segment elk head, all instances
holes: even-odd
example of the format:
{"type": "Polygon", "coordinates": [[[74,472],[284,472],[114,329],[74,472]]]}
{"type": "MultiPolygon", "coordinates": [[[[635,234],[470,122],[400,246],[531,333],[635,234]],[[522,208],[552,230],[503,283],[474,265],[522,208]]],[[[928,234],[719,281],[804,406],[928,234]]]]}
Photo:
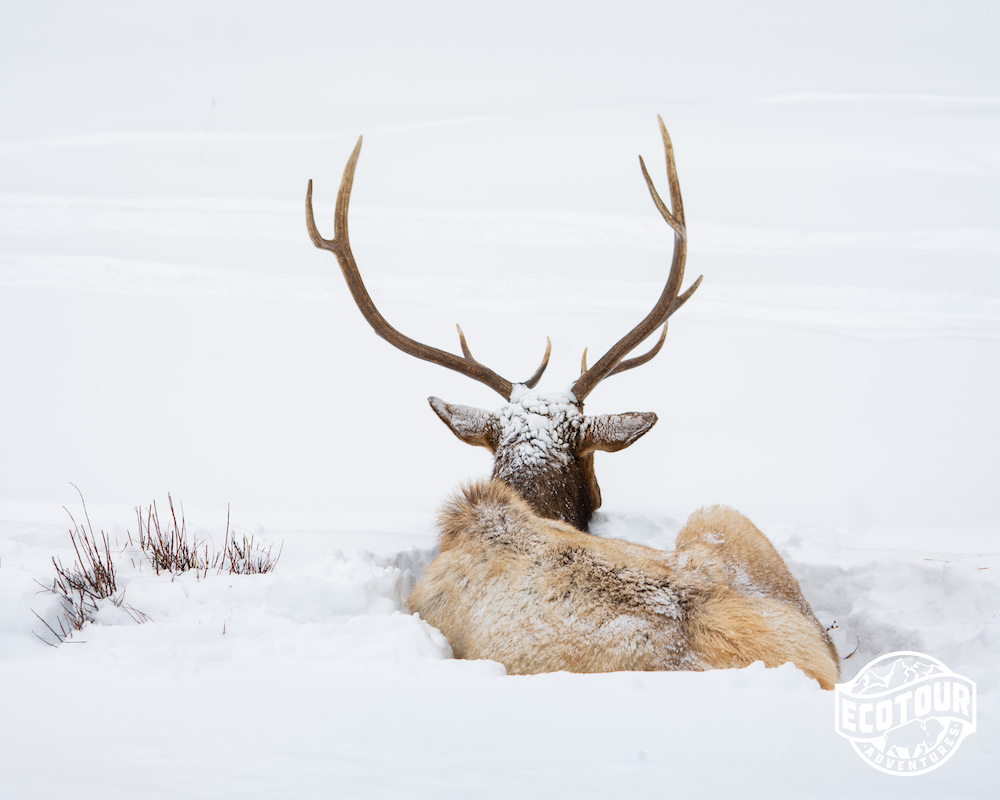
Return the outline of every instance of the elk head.
{"type": "Polygon", "coordinates": [[[336,202],[333,239],[323,239],[316,226],[312,206],[312,180],[307,188],[306,217],[308,231],[314,246],[334,253],[356,304],[375,332],[400,350],[464,374],[496,390],[507,402],[498,412],[451,404],[434,397],[428,398],[432,408],[458,438],[467,443],[488,448],[494,455],[493,477],[513,487],[543,517],[560,519],[586,532],[591,515],[602,503],[592,458],[597,450],[612,452],[626,448],[651,429],[658,417],[652,412],[587,416],[582,412],[585,399],[601,380],[645,363],[658,353],[666,338],[668,318],[688,300],[701,282],[701,276],[681,294],[686,254],[686,232],[683,206],[670,138],[661,118],[659,123],[665,150],[672,211],[660,198],[640,156],[641,169],[655,205],[674,233],[673,259],[665,287],[651,312],[591,367],[587,367],[585,350],[581,374],[567,391],[549,396],[533,391],[547,365],[551,349],[551,339],[537,372],[521,383],[511,383],[475,359],[459,326],[461,356],[415,341],[392,327],[377,310],[362,280],[349,243],[348,210],[355,170],[362,143],[361,137],[346,165],[336,202]],[[654,348],[635,358],[625,357],[662,326],[662,332],[654,348]]]}

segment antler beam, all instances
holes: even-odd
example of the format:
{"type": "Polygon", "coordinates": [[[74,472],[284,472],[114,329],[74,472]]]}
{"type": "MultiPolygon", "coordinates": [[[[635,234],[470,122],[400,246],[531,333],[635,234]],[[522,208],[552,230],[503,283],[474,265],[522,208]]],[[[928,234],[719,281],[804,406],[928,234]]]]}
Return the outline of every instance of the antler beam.
{"type": "Polygon", "coordinates": [[[659,351],[666,335],[666,320],[688,300],[701,283],[701,276],[681,295],[680,290],[683,280],[687,249],[687,238],[683,204],[671,140],[662,119],[658,117],[665,152],[672,211],[668,209],[656,190],[641,156],[639,157],[642,172],[655,205],[674,232],[674,252],[670,271],[663,292],[652,310],[640,323],[614,345],[601,359],[587,370],[584,356],[583,371],[571,390],[578,401],[582,403],[596,385],[609,376],[646,363],[659,351]],[[631,359],[624,359],[630,352],[647,338],[661,325],[665,326],[660,339],[655,347],[645,355],[631,359]]]}
{"type": "MultiPolygon", "coordinates": [[[[376,333],[395,347],[408,354],[464,374],[492,388],[506,399],[510,399],[514,384],[473,358],[460,327],[459,333],[463,356],[459,356],[419,342],[403,334],[389,324],[377,309],[364,284],[350,246],[348,228],[348,210],[355,171],[362,144],[360,137],[347,163],[337,197],[334,220],[334,239],[326,239],[321,236],[315,222],[312,201],[312,179],[308,184],[306,199],[306,222],[310,238],[316,247],[332,252],[337,259],[348,287],[361,313],[376,333]]],[[[532,389],[541,377],[547,365],[551,351],[551,341],[549,338],[544,358],[536,373],[523,384],[532,389]]]]}

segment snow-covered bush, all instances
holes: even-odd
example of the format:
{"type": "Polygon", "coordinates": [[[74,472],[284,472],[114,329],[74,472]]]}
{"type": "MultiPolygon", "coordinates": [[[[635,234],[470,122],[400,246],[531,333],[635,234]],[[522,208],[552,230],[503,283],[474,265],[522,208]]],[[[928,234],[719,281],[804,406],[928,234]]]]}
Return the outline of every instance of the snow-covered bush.
{"type": "Polygon", "coordinates": [[[177,574],[191,570],[196,570],[207,575],[210,564],[209,550],[206,542],[199,556],[199,543],[196,537],[188,535],[185,519],[182,508],[179,522],[172,498],[168,493],[169,516],[165,525],[161,524],[155,500],[145,510],[137,506],[136,513],[138,526],[137,543],[129,533],[129,545],[137,544],[157,573],[166,572],[177,574]]]}
{"type": "Polygon", "coordinates": [[[120,550],[112,548],[110,536],[103,530],[95,534],[81,493],[85,525],[79,525],[67,508],[72,524],[69,534],[77,560],[68,568],[57,556],[52,559],[57,575],[51,584],[42,584],[45,591],[58,597],[58,610],[47,618],[35,613],[47,630],[37,637],[54,646],[65,642],[88,623],[113,618],[144,622],[151,618],[124,601],[125,590],[124,581],[119,580],[116,564],[129,551],[132,556],[131,566],[138,574],[147,562],[157,574],[166,573],[174,576],[193,571],[198,580],[214,574],[258,575],[272,571],[280,558],[282,545],[274,555],[272,546],[260,546],[251,535],[244,534],[238,536],[230,530],[228,515],[224,543],[221,551],[214,551],[208,543],[189,533],[182,506],[178,515],[172,497],[168,494],[169,515],[165,522],[161,521],[155,501],[145,508],[136,507],[138,530],[135,538],[127,531],[127,545],[120,550]]]}
{"type": "Polygon", "coordinates": [[[230,529],[228,513],[224,544],[221,552],[213,552],[207,542],[199,542],[197,536],[188,534],[183,508],[181,508],[179,521],[172,497],[168,494],[169,516],[165,524],[161,524],[155,501],[145,509],[136,508],[138,526],[137,542],[129,535],[130,544],[137,544],[156,571],[177,574],[193,570],[205,578],[211,570],[218,574],[264,574],[274,569],[281,554],[281,544],[277,555],[272,555],[273,547],[264,548],[256,544],[252,535],[243,534],[239,539],[230,529]]]}
{"type": "Polygon", "coordinates": [[[119,590],[108,534],[103,531],[95,535],[81,493],[85,526],[79,525],[67,509],[73,527],[68,530],[77,557],[72,567],[66,567],[58,557],[52,558],[56,576],[51,585],[43,585],[43,589],[59,598],[60,611],[51,623],[38,616],[55,641],[39,636],[45,642],[54,646],[65,641],[88,622],[92,622],[103,607],[112,606],[119,609],[136,622],[145,622],[147,617],[124,602],[124,589],[119,590]]]}

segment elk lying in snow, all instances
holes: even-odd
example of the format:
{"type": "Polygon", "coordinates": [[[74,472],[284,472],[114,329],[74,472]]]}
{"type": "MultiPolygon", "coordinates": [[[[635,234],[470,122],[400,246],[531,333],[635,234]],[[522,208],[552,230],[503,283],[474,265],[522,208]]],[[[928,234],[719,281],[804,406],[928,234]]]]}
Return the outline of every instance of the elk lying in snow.
{"type": "Polygon", "coordinates": [[[653,310],[589,369],[585,352],[582,373],[568,391],[552,396],[533,391],[548,362],[551,341],[536,373],[522,384],[513,384],[473,358],[460,327],[462,357],[418,342],[393,329],[377,310],[362,281],[348,238],[348,207],[361,138],[348,161],[337,198],[334,239],[323,239],[314,223],[311,180],[306,201],[307,228],[314,244],[335,254],[357,306],[376,333],[404,352],[466,374],[496,390],[508,403],[494,412],[428,399],[434,411],[464,442],[488,448],[494,455],[492,479],[469,485],[446,505],[440,517],[440,554],[427,568],[409,598],[409,608],[445,634],[457,658],[489,658],[520,674],[565,670],[580,672],[730,668],[761,661],[772,667],[791,661],[829,690],[839,678],[839,660],[831,642],[777,551],[747,517],[721,505],[696,511],[678,536],[675,550],[668,552],[587,534],[589,520],[602,501],[593,465],[594,452],[623,450],[649,431],[657,419],[653,412],[584,416],[583,402],[600,380],[648,362],[664,345],[668,318],[690,298],[702,278],[681,293],[686,255],[685,218],[671,141],[660,119],[672,208],[659,197],[640,156],[641,169],[655,205],[674,233],[674,254],[667,282],[653,310]],[[625,357],[662,326],[658,343],[643,356],[625,357]]]}

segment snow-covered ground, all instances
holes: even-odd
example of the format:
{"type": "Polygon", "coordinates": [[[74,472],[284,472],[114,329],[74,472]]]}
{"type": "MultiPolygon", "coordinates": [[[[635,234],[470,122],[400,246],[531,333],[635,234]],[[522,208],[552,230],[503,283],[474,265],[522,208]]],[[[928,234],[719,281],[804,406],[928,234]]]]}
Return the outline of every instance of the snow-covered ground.
{"type": "Polygon", "coordinates": [[[1000,66],[995,40],[1000,14],[994,3],[848,2],[821,9],[802,3],[464,3],[176,2],[156,5],[103,1],[7,5],[0,28],[0,627],[0,797],[462,797],[655,795],[994,797],[1000,737],[1000,560],[995,506],[1000,465],[1000,66]],[[483,386],[397,352],[372,334],[351,301],[333,257],[311,247],[302,216],[306,179],[313,178],[320,228],[329,235],[339,175],[359,133],[365,136],[351,207],[353,249],[381,312],[409,336],[455,351],[459,321],[477,358],[511,379],[529,375],[551,335],[554,355],[540,389],[561,390],[575,378],[584,346],[594,360],[647,312],[667,275],[672,239],[649,200],[635,156],[640,153],[666,191],[656,114],[662,114],[674,140],[690,232],[689,279],[704,273],[704,286],[674,319],[665,349],[651,364],[603,383],[588,400],[587,412],[657,411],[660,423],[629,451],[597,458],[604,503],[594,531],[666,548],[689,513],[706,502],[736,505],[771,536],[844,655],[845,680],[880,653],[922,650],[979,683],[979,729],[941,770],[904,781],[871,770],[833,730],[833,698],[791,667],[707,673],[509,676],[495,663],[454,661],[441,635],[405,611],[406,593],[433,552],[435,510],[460,482],[489,472],[487,452],[460,444],[430,412],[426,396],[493,408],[499,401],[483,386]],[[39,641],[57,606],[37,585],[53,580],[52,556],[73,561],[64,506],[82,518],[74,483],[82,489],[93,524],[124,548],[136,506],[182,500],[189,526],[221,543],[229,504],[235,529],[284,548],[276,570],[266,576],[158,575],[123,551],[119,568],[128,603],[151,618],[145,625],[109,611],[60,648],[39,641]]]}

